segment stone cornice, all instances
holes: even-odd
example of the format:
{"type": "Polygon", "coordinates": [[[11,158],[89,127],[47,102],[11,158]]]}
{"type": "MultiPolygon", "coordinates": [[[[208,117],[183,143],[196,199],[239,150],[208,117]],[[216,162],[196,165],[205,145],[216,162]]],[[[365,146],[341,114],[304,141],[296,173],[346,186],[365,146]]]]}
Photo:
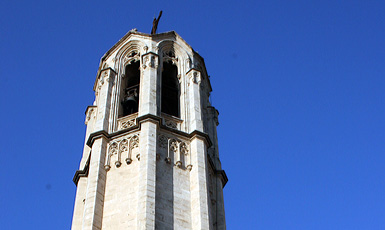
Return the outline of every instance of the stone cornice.
{"type": "Polygon", "coordinates": [[[90,134],[88,139],[87,141],[87,145],[92,148],[92,146],[95,140],[103,137],[107,139],[108,140],[110,139],[110,135],[105,131],[103,130],[95,132],[91,134],[90,134]]]}
{"type": "Polygon", "coordinates": [[[186,73],[187,76],[190,72],[195,71],[196,71],[200,73],[202,72],[198,69],[194,67],[192,68],[190,68],[186,73]]]}
{"type": "Polygon", "coordinates": [[[95,132],[91,134],[90,135],[87,141],[87,145],[92,148],[92,146],[95,140],[102,137],[106,138],[108,140],[117,136],[127,133],[128,133],[141,130],[141,123],[145,122],[145,121],[149,120],[157,124],[160,128],[161,129],[166,130],[172,133],[174,133],[187,138],[190,139],[199,138],[205,141],[208,149],[212,144],[209,135],[203,132],[196,130],[190,133],[188,133],[178,130],[165,126],[162,122],[162,118],[158,116],[150,114],[147,114],[136,118],[136,125],[126,129],[115,132],[110,134],[103,130],[95,132]]]}
{"type": "Polygon", "coordinates": [[[88,105],[85,111],[86,116],[88,111],[88,110],[92,108],[97,108],[97,106],[95,105],[90,105],[89,107],[88,105]]]}
{"type": "Polygon", "coordinates": [[[96,86],[100,75],[105,71],[108,70],[112,71],[115,75],[117,75],[116,71],[110,67],[106,68],[98,70],[95,82],[94,81],[94,85],[93,89],[94,91],[96,90],[96,86]]]}
{"type": "Polygon", "coordinates": [[[211,157],[208,153],[207,155],[208,161],[215,174],[215,175],[219,176],[222,182],[222,188],[224,188],[228,181],[228,178],[224,170],[220,169],[216,169],[216,167],[213,162],[211,157]]]}
{"type": "Polygon", "coordinates": [[[82,177],[86,177],[88,176],[90,161],[91,154],[90,154],[86,163],[83,169],[81,170],[77,170],[75,173],[74,178],[73,176],[73,181],[77,187],[78,182],[81,176],[82,177]]]}
{"type": "MultiPolygon", "coordinates": [[[[136,118],[137,121],[135,126],[130,127],[126,129],[115,132],[110,134],[103,130],[92,133],[89,137],[87,141],[87,145],[91,148],[95,140],[99,138],[105,138],[108,140],[129,133],[133,132],[140,131],[142,123],[148,121],[156,123],[160,129],[166,130],[172,133],[185,137],[189,139],[199,138],[205,141],[208,149],[212,144],[212,143],[209,137],[206,133],[196,130],[190,133],[188,133],[168,127],[162,124],[162,118],[151,114],[147,114],[136,118]]],[[[210,155],[207,153],[208,162],[211,167],[216,175],[219,176],[222,182],[222,186],[224,187],[228,181],[227,175],[224,170],[220,169],[216,169],[216,168],[210,155]]],[[[83,170],[77,170],[74,176],[73,180],[76,185],[81,177],[88,177],[89,164],[91,153],[83,170]]]]}

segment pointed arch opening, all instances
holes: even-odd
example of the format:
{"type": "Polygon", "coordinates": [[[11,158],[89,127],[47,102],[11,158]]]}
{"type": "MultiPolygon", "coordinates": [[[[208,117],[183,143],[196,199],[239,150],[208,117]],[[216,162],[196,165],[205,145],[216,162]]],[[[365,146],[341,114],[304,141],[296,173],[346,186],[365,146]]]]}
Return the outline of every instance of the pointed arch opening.
{"type": "Polygon", "coordinates": [[[122,83],[121,110],[120,108],[119,117],[121,117],[126,116],[138,112],[139,102],[139,96],[140,74],[140,62],[138,61],[131,61],[125,68],[125,77],[122,83]]]}
{"type": "Polygon", "coordinates": [[[162,78],[161,95],[161,112],[177,117],[181,116],[180,115],[180,107],[179,103],[180,93],[180,86],[179,81],[177,76],[178,74],[178,67],[170,61],[168,62],[163,62],[162,78]]]}

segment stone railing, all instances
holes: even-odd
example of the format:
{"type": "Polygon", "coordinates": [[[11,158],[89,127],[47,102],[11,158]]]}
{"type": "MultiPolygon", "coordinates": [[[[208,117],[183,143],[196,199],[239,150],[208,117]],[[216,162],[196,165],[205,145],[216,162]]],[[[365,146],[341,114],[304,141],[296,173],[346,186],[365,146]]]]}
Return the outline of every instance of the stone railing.
{"type": "Polygon", "coordinates": [[[138,113],[135,113],[128,115],[124,117],[118,118],[118,130],[126,129],[136,125],[136,119],[138,115],[138,113]]]}
{"type": "Polygon", "coordinates": [[[163,113],[162,112],[163,121],[163,125],[167,126],[167,127],[179,130],[181,130],[181,125],[183,121],[183,120],[180,119],[176,117],[163,113]]]}

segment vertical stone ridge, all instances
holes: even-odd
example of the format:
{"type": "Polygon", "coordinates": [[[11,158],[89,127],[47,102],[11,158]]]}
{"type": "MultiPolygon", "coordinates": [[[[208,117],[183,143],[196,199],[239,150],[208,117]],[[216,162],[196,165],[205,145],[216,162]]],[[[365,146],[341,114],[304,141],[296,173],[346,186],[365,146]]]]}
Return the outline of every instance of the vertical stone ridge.
{"type": "Polygon", "coordinates": [[[138,229],[143,230],[155,230],[155,203],[156,169],[156,146],[157,128],[157,124],[147,120],[141,124],[140,149],[140,162],[139,177],[138,200],[138,229]]]}

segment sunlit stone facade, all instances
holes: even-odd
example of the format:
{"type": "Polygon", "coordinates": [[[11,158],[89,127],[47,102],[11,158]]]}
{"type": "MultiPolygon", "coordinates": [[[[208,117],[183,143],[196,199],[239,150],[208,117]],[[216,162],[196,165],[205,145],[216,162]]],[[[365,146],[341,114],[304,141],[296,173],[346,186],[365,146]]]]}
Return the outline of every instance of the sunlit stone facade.
{"type": "Polygon", "coordinates": [[[164,229],[192,229],[197,230],[208,229],[226,229],[223,195],[223,188],[228,180],[219,160],[216,127],[218,123],[218,111],[209,103],[209,96],[212,89],[203,59],[175,31],[152,35],[131,30],[102,57],[94,86],[95,102],[86,109],[86,122],[87,128],[84,149],[79,169],[75,174],[74,181],[77,187],[72,226],[72,230],[79,230],[164,229]]]}

